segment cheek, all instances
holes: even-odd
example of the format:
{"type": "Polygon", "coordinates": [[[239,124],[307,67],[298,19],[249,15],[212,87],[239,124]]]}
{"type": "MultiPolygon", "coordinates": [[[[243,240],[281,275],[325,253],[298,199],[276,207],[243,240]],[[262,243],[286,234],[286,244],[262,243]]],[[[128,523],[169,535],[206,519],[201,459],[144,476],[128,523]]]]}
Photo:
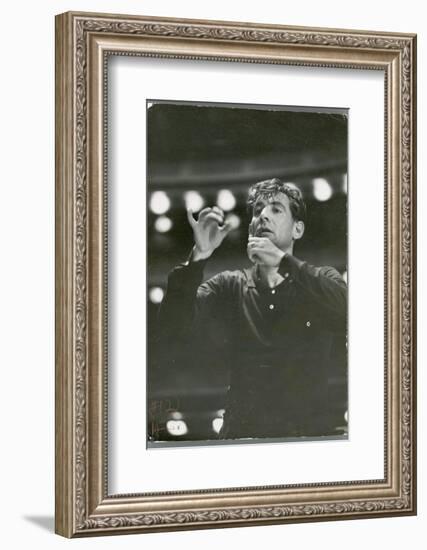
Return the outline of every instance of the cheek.
{"type": "Polygon", "coordinates": [[[288,221],[286,220],[281,220],[281,223],[279,224],[280,228],[280,231],[285,235],[292,235],[292,224],[288,223],[288,221]]]}

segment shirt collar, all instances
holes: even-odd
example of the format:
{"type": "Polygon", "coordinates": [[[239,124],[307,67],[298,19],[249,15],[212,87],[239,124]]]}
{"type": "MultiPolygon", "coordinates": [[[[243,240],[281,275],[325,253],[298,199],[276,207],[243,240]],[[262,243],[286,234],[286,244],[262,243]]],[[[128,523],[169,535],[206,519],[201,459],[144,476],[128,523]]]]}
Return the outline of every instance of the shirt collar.
{"type": "Polygon", "coordinates": [[[254,278],[255,272],[254,267],[250,267],[252,268],[245,268],[243,271],[246,277],[248,287],[251,288],[256,288],[256,286],[254,278]]]}

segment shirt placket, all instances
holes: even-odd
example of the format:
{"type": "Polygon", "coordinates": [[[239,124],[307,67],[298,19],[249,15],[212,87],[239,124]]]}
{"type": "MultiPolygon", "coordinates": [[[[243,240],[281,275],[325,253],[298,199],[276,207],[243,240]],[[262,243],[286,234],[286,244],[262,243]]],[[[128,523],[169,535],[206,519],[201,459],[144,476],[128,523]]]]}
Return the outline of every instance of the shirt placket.
{"type": "Polygon", "coordinates": [[[276,287],[268,290],[267,305],[267,311],[273,314],[278,313],[279,300],[283,298],[283,294],[286,293],[289,288],[289,285],[294,282],[287,271],[284,275],[284,281],[276,287]]]}

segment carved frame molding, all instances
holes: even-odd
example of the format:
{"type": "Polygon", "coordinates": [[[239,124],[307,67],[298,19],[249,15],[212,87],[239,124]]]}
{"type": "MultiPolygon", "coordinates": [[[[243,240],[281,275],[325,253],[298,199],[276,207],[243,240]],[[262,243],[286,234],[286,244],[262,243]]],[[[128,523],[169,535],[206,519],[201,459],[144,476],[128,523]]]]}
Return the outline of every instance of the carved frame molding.
{"type": "Polygon", "coordinates": [[[242,23],[182,20],[69,12],[56,17],[56,319],[56,532],[66,537],[153,531],[414,514],[416,509],[415,340],[416,279],[415,188],[416,39],[415,35],[322,29],[293,28],[242,23]],[[105,222],[106,138],[105,134],[106,60],[109,55],[133,55],[235,62],[296,64],[301,66],[361,68],[385,71],[386,253],[386,366],[385,479],[338,483],[132,495],[108,495],[106,473],[106,443],[107,435],[105,310],[105,222]]]}

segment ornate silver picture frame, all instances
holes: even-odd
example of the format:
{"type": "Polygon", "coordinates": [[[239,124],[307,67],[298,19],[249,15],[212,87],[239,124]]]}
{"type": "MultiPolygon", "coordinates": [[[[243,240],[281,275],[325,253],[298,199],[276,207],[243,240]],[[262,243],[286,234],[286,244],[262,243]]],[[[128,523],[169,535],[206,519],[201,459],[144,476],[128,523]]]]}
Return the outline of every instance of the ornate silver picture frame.
{"type": "MultiPolygon", "coordinates": [[[[186,20],[69,12],[56,17],[56,511],[56,533],[66,537],[75,537],[142,532],[408,515],[416,514],[416,186],[416,36],[408,34],[261,25],[244,23],[186,20]],[[370,71],[383,74],[384,150],[380,160],[384,165],[384,301],[384,364],[374,366],[383,374],[383,476],[367,479],[313,481],[308,473],[306,482],[288,483],[285,478],[266,484],[211,486],[208,472],[203,487],[139,491],[139,483],[127,493],[110,491],[109,474],[111,448],[109,387],[113,383],[109,375],[108,300],[108,236],[109,76],[109,59],[127,56],[144,60],[192,60],[204,65],[217,63],[244,64],[250,72],[267,65],[324,70],[370,71]]],[[[142,477],[159,475],[157,471],[141,472],[142,477]]],[[[314,447],[308,451],[313,461],[317,461],[314,447]]],[[[164,451],[146,449],[147,453],[160,453],[164,451]]],[[[279,446],[270,449],[273,457],[279,446]]],[[[268,470],[266,463],[258,468],[268,470]]],[[[245,450],[250,455],[253,445],[245,450]]]]}

